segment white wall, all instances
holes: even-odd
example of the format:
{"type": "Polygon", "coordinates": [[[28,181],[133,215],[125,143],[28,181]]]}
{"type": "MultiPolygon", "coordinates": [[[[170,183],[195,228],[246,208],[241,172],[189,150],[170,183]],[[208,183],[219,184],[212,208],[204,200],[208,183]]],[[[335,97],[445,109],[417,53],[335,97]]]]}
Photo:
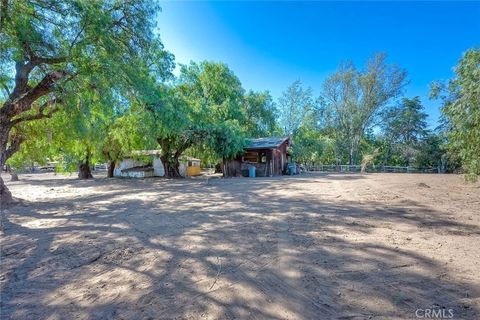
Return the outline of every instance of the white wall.
{"type": "MultiPolygon", "coordinates": [[[[138,166],[142,166],[146,164],[144,162],[129,158],[125,158],[127,159],[122,160],[119,165],[115,168],[114,172],[114,176],[119,177],[132,177],[132,175],[126,173],[122,174],[121,170],[132,168],[138,166]]],[[[165,172],[164,167],[159,157],[154,156],[153,159],[153,167],[154,169],[153,176],[164,176],[165,172]]]]}
{"type": "Polygon", "coordinates": [[[165,174],[165,170],[162,162],[159,157],[154,157],[153,162],[154,174],[152,175],[157,176],[164,176],[165,174]]]}
{"type": "Polygon", "coordinates": [[[136,178],[142,178],[151,177],[153,176],[153,172],[151,171],[128,171],[130,172],[123,173],[124,178],[125,177],[136,178]]]}
{"type": "Polygon", "coordinates": [[[186,177],[187,171],[187,163],[183,161],[181,161],[179,167],[179,172],[182,177],[186,177]]]}

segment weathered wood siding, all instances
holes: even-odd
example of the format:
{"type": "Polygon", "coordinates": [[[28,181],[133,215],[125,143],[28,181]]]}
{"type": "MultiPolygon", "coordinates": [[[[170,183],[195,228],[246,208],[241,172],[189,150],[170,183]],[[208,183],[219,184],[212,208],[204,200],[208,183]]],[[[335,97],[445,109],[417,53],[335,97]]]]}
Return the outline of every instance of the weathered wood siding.
{"type": "Polygon", "coordinates": [[[228,162],[226,166],[226,176],[248,176],[248,167],[252,165],[256,167],[256,176],[259,177],[281,175],[286,171],[287,163],[288,159],[287,154],[288,141],[286,141],[276,148],[264,149],[246,149],[244,153],[233,160],[228,162]],[[265,162],[260,162],[263,154],[265,154],[265,162]]]}

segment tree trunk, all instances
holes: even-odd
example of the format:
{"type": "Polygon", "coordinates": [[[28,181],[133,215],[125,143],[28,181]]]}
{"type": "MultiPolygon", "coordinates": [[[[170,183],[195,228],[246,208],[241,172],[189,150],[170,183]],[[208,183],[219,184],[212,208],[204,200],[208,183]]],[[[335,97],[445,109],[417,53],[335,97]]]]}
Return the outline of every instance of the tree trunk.
{"type": "Polygon", "coordinates": [[[352,144],[349,151],[349,165],[355,165],[357,162],[357,146],[356,144],[352,144]]]}
{"type": "Polygon", "coordinates": [[[19,181],[19,179],[18,174],[14,171],[16,170],[12,169],[8,164],[6,167],[11,177],[10,181],[19,181]]]}
{"type": "Polygon", "coordinates": [[[85,160],[79,164],[79,171],[78,175],[79,179],[92,179],[93,177],[90,166],[90,153],[88,150],[87,153],[85,160]]]}
{"type": "Polygon", "coordinates": [[[359,146],[360,142],[360,138],[354,137],[353,137],[351,143],[350,141],[349,154],[349,165],[356,165],[358,156],[359,146]]]}
{"type": "Polygon", "coordinates": [[[90,166],[88,162],[83,162],[79,164],[79,171],[78,175],[79,179],[92,179],[93,177],[93,176],[91,172],[90,166]]]}
{"type": "Polygon", "coordinates": [[[227,164],[225,158],[223,158],[222,161],[223,171],[222,169],[223,177],[228,177],[229,175],[227,164]]]}
{"type": "MultiPolygon", "coordinates": [[[[56,59],[52,58],[42,59],[23,52],[16,58],[8,62],[15,62],[15,83],[12,90],[7,90],[9,96],[4,99],[0,109],[0,172],[7,160],[18,151],[25,137],[18,132],[11,134],[11,129],[15,126],[21,123],[51,117],[58,109],[52,106],[59,102],[56,97],[45,102],[39,107],[39,111],[34,114],[27,113],[32,109],[34,102],[52,92],[57,82],[64,78],[68,73],[64,70],[57,70],[46,73],[40,81],[33,87],[30,86],[30,73],[37,67],[43,66],[65,61],[65,59],[56,59]]],[[[1,204],[7,201],[13,201],[10,193],[0,177],[0,194],[1,204]]],[[[28,43],[22,44],[28,47],[28,43]]]]}
{"type": "Polygon", "coordinates": [[[165,173],[165,177],[170,178],[180,178],[181,176],[179,169],[180,164],[179,163],[179,159],[174,157],[171,157],[167,155],[161,155],[160,158],[164,167],[165,173]]]}
{"type": "Polygon", "coordinates": [[[182,177],[179,170],[180,162],[179,164],[179,159],[184,151],[191,146],[192,142],[189,138],[185,138],[179,141],[177,137],[165,137],[163,138],[157,138],[157,141],[161,148],[162,152],[160,158],[164,167],[165,173],[165,177],[170,178],[177,178],[182,177]]]}
{"type": "Polygon", "coordinates": [[[214,173],[223,173],[222,164],[223,163],[218,163],[216,164],[215,165],[215,169],[214,173]]]}
{"type": "Polygon", "coordinates": [[[13,202],[12,194],[11,193],[8,189],[4,183],[4,182],[0,175],[0,208],[3,208],[3,206],[12,202],[13,202]]]}
{"type": "Polygon", "coordinates": [[[383,161],[383,166],[385,167],[389,162],[390,158],[391,148],[390,143],[387,147],[387,148],[384,154],[383,161]]]}
{"type": "MultiPolygon", "coordinates": [[[[0,113],[0,174],[3,170],[5,164],[9,157],[9,154],[13,154],[16,150],[10,149],[13,147],[11,146],[7,149],[8,140],[11,127],[8,119],[4,117],[0,113]]],[[[12,194],[8,189],[0,175],[0,208],[9,203],[13,202],[12,194]]]]}
{"type": "Polygon", "coordinates": [[[107,173],[107,177],[110,178],[114,177],[114,173],[115,165],[116,165],[115,161],[110,161],[108,166],[107,173]]]}

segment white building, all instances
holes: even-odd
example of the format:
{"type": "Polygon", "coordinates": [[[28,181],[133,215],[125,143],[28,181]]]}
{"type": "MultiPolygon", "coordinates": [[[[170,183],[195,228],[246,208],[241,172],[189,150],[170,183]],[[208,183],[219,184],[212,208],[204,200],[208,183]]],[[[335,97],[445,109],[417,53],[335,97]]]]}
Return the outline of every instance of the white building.
{"type": "MultiPolygon", "coordinates": [[[[139,151],[134,151],[127,157],[126,157],[116,165],[114,172],[114,176],[119,177],[141,178],[154,177],[161,177],[165,175],[165,170],[162,162],[160,158],[160,150],[137,150],[139,151]]],[[[189,157],[182,157],[180,160],[180,164],[179,171],[181,176],[186,177],[200,174],[200,161],[201,160],[189,157]]]]}

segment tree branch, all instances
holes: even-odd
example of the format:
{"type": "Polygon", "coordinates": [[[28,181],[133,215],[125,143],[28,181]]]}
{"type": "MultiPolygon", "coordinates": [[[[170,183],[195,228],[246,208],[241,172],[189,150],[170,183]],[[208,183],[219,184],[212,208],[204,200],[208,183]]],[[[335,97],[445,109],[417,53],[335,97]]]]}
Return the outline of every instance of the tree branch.
{"type": "Polygon", "coordinates": [[[34,65],[24,60],[19,60],[15,62],[15,71],[16,69],[15,78],[15,86],[11,94],[7,100],[13,100],[20,96],[22,92],[26,90],[28,82],[29,75],[34,66],[34,65]]]}
{"type": "Polygon", "coordinates": [[[67,61],[67,57],[36,57],[35,55],[31,61],[31,63],[35,66],[42,64],[53,64],[62,63],[67,61]]]}
{"type": "Polygon", "coordinates": [[[2,83],[2,85],[8,97],[9,96],[10,96],[11,93],[8,87],[5,83],[2,83]]]}
{"type": "Polygon", "coordinates": [[[74,46],[76,45],[78,40],[80,36],[84,31],[85,29],[85,25],[82,25],[78,33],[77,33],[69,47],[69,51],[68,49],[69,54],[71,54],[71,52],[74,46]]]}
{"type": "Polygon", "coordinates": [[[66,75],[66,71],[53,71],[44,76],[44,77],[37,85],[18,97],[18,98],[11,102],[12,107],[13,105],[13,110],[9,110],[11,116],[20,114],[30,109],[31,108],[31,104],[41,97],[49,93],[57,82],[66,75]]]}
{"type": "Polygon", "coordinates": [[[37,113],[32,115],[27,115],[14,119],[10,122],[13,125],[11,126],[16,125],[22,122],[30,121],[35,120],[46,118],[49,118],[60,109],[57,107],[51,108],[47,113],[43,113],[48,107],[61,103],[61,99],[59,99],[55,97],[47,101],[40,106],[37,113]]]}
{"type": "MultiPolygon", "coordinates": [[[[27,44],[23,44],[24,49],[29,56],[31,60],[23,59],[15,61],[15,85],[13,91],[9,95],[8,99],[14,104],[13,100],[17,99],[23,94],[31,89],[28,86],[29,76],[31,71],[37,66],[43,64],[54,64],[63,62],[67,61],[67,57],[35,57],[27,44]]],[[[51,74],[59,73],[56,71],[46,75],[42,81],[46,78],[51,74]]]]}
{"type": "Polygon", "coordinates": [[[5,161],[7,160],[15,153],[19,150],[21,144],[25,141],[25,137],[21,135],[17,134],[13,136],[8,147],[5,152],[5,161]]]}

